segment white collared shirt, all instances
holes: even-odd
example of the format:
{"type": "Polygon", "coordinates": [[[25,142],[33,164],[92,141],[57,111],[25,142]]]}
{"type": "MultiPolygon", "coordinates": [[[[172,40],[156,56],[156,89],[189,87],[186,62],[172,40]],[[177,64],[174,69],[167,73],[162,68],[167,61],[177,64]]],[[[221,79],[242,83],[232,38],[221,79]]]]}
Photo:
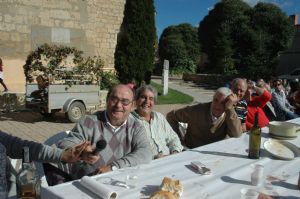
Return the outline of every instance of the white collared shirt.
{"type": "Polygon", "coordinates": [[[215,124],[224,117],[225,114],[224,111],[220,117],[215,117],[212,113],[212,111],[210,111],[213,124],[215,124]]]}
{"type": "Polygon", "coordinates": [[[112,131],[115,133],[117,133],[118,129],[119,131],[121,127],[125,125],[126,125],[127,121],[126,119],[123,123],[124,124],[122,124],[119,126],[114,126],[111,124],[107,115],[107,111],[105,111],[105,117],[109,126],[110,126],[112,131]]]}

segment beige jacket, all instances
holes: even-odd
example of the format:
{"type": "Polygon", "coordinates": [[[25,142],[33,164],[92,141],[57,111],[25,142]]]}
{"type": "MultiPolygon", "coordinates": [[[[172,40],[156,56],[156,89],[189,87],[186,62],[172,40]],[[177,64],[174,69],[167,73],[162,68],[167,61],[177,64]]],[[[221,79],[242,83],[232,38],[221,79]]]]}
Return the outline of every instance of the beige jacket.
{"type": "Polygon", "coordinates": [[[170,124],[176,133],[180,136],[183,143],[181,143],[189,148],[193,148],[201,146],[207,144],[222,140],[227,136],[232,137],[239,137],[242,133],[242,128],[241,123],[234,109],[234,108],[229,109],[225,110],[225,115],[223,119],[215,124],[213,124],[210,108],[211,102],[208,103],[198,104],[191,106],[184,107],[184,108],[172,111],[167,114],[167,119],[170,124]],[[178,127],[178,122],[188,123],[188,125],[186,134],[183,139],[180,135],[178,127]]]}

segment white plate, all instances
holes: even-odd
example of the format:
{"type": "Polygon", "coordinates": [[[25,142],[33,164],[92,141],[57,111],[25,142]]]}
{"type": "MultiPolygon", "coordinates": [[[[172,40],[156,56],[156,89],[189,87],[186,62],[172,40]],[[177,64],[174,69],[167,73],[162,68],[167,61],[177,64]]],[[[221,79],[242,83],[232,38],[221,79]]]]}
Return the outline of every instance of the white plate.
{"type": "Polygon", "coordinates": [[[300,152],[296,145],[290,143],[286,141],[270,139],[264,142],[264,148],[272,155],[277,158],[285,160],[291,160],[300,155],[300,152]]]}

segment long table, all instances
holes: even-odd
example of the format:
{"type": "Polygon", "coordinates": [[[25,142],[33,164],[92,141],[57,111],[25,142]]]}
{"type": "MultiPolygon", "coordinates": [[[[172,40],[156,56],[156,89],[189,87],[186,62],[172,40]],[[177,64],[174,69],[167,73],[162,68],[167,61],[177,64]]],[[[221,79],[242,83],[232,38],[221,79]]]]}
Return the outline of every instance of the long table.
{"type": "MultiPolygon", "coordinates": [[[[300,198],[300,192],[297,186],[300,168],[300,158],[298,157],[292,160],[282,160],[272,157],[268,151],[264,150],[263,143],[269,139],[268,128],[262,128],[262,136],[261,159],[249,159],[247,151],[249,139],[249,135],[245,133],[239,138],[231,138],[193,149],[177,154],[154,160],[150,164],[141,165],[139,175],[137,188],[131,189],[127,189],[121,186],[117,186],[114,182],[119,181],[124,181],[127,172],[126,168],[115,171],[95,176],[92,177],[99,182],[108,184],[109,187],[118,193],[118,198],[125,199],[147,198],[158,189],[164,176],[180,180],[184,188],[182,199],[217,198],[235,199],[240,198],[240,190],[243,188],[250,188],[259,189],[268,194],[282,198],[300,198]],[[253,164],[260,164],[264,166],[265,180],[267,186],[256,187],[251,184],[250,175],[253,168],[253,164]],[[195,172],[190,166],[191,161],[199,161],[211,169],[212,175],[202,175],[195,172]]],[[[87,189],[81,186],[77,181],[67,183],[42,189],[42,199],[88,199],[97,198],[94,194],[87,189]]],[[[287,140],[300,148],[300,135],[296,140],[287,140]]],[[[300,124],[300,118],[290,121],[300,124]]]]}

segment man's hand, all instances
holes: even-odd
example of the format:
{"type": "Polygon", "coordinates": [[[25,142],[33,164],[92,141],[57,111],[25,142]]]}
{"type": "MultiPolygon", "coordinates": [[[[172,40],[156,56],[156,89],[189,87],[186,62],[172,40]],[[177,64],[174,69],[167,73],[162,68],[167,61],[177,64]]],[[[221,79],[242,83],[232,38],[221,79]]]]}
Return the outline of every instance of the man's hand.
{"type": "Polygon", "coordinates": [[[97,155],[93,155],[92,153],[95,149],[95,147],[90,144],[91,143],[86,141],[74,146],[71,148],[65,150],[62,155],[61,160],[61,161],[65,162],[72,163],[82,160],[86,162],[86,163],[93,164],[99,159],[99,156],[97,155]]]}
{"type": "Polygon", "coordinates": [[[71,163],[77,162],[77,161],[81,160],[81,157],[82,153],[90,143],[88,142],[83,142],[79,144],[74,146],[71,148],[64,150],[63,155],[62,153],[61,161],[71,163]]]}
{"type": "Polygon", "coordinates": [[[111,165],[106,165],[108,166],[101,166],[97,168],[94,174],[96,174],[94,175],[104,173],[112,171],[112,169],[111,165]]]}
{"type": "Polygon", "coordinates": [[[234,105],[238,102],[238,98],[236,94],[232,94],[230,95],[226,98],[225,109],[228,109],[233,108],[234,105]]]}
{"type": "Polygon", "coordinates": [[[99,155],[95,155],[93,152],[95,151],[96,147],[91,145],[92,144],[89,144],[82,153],[81,155],[81,159],[87,163],[90,164],[94,164],[100,157],[99,155]]]}

